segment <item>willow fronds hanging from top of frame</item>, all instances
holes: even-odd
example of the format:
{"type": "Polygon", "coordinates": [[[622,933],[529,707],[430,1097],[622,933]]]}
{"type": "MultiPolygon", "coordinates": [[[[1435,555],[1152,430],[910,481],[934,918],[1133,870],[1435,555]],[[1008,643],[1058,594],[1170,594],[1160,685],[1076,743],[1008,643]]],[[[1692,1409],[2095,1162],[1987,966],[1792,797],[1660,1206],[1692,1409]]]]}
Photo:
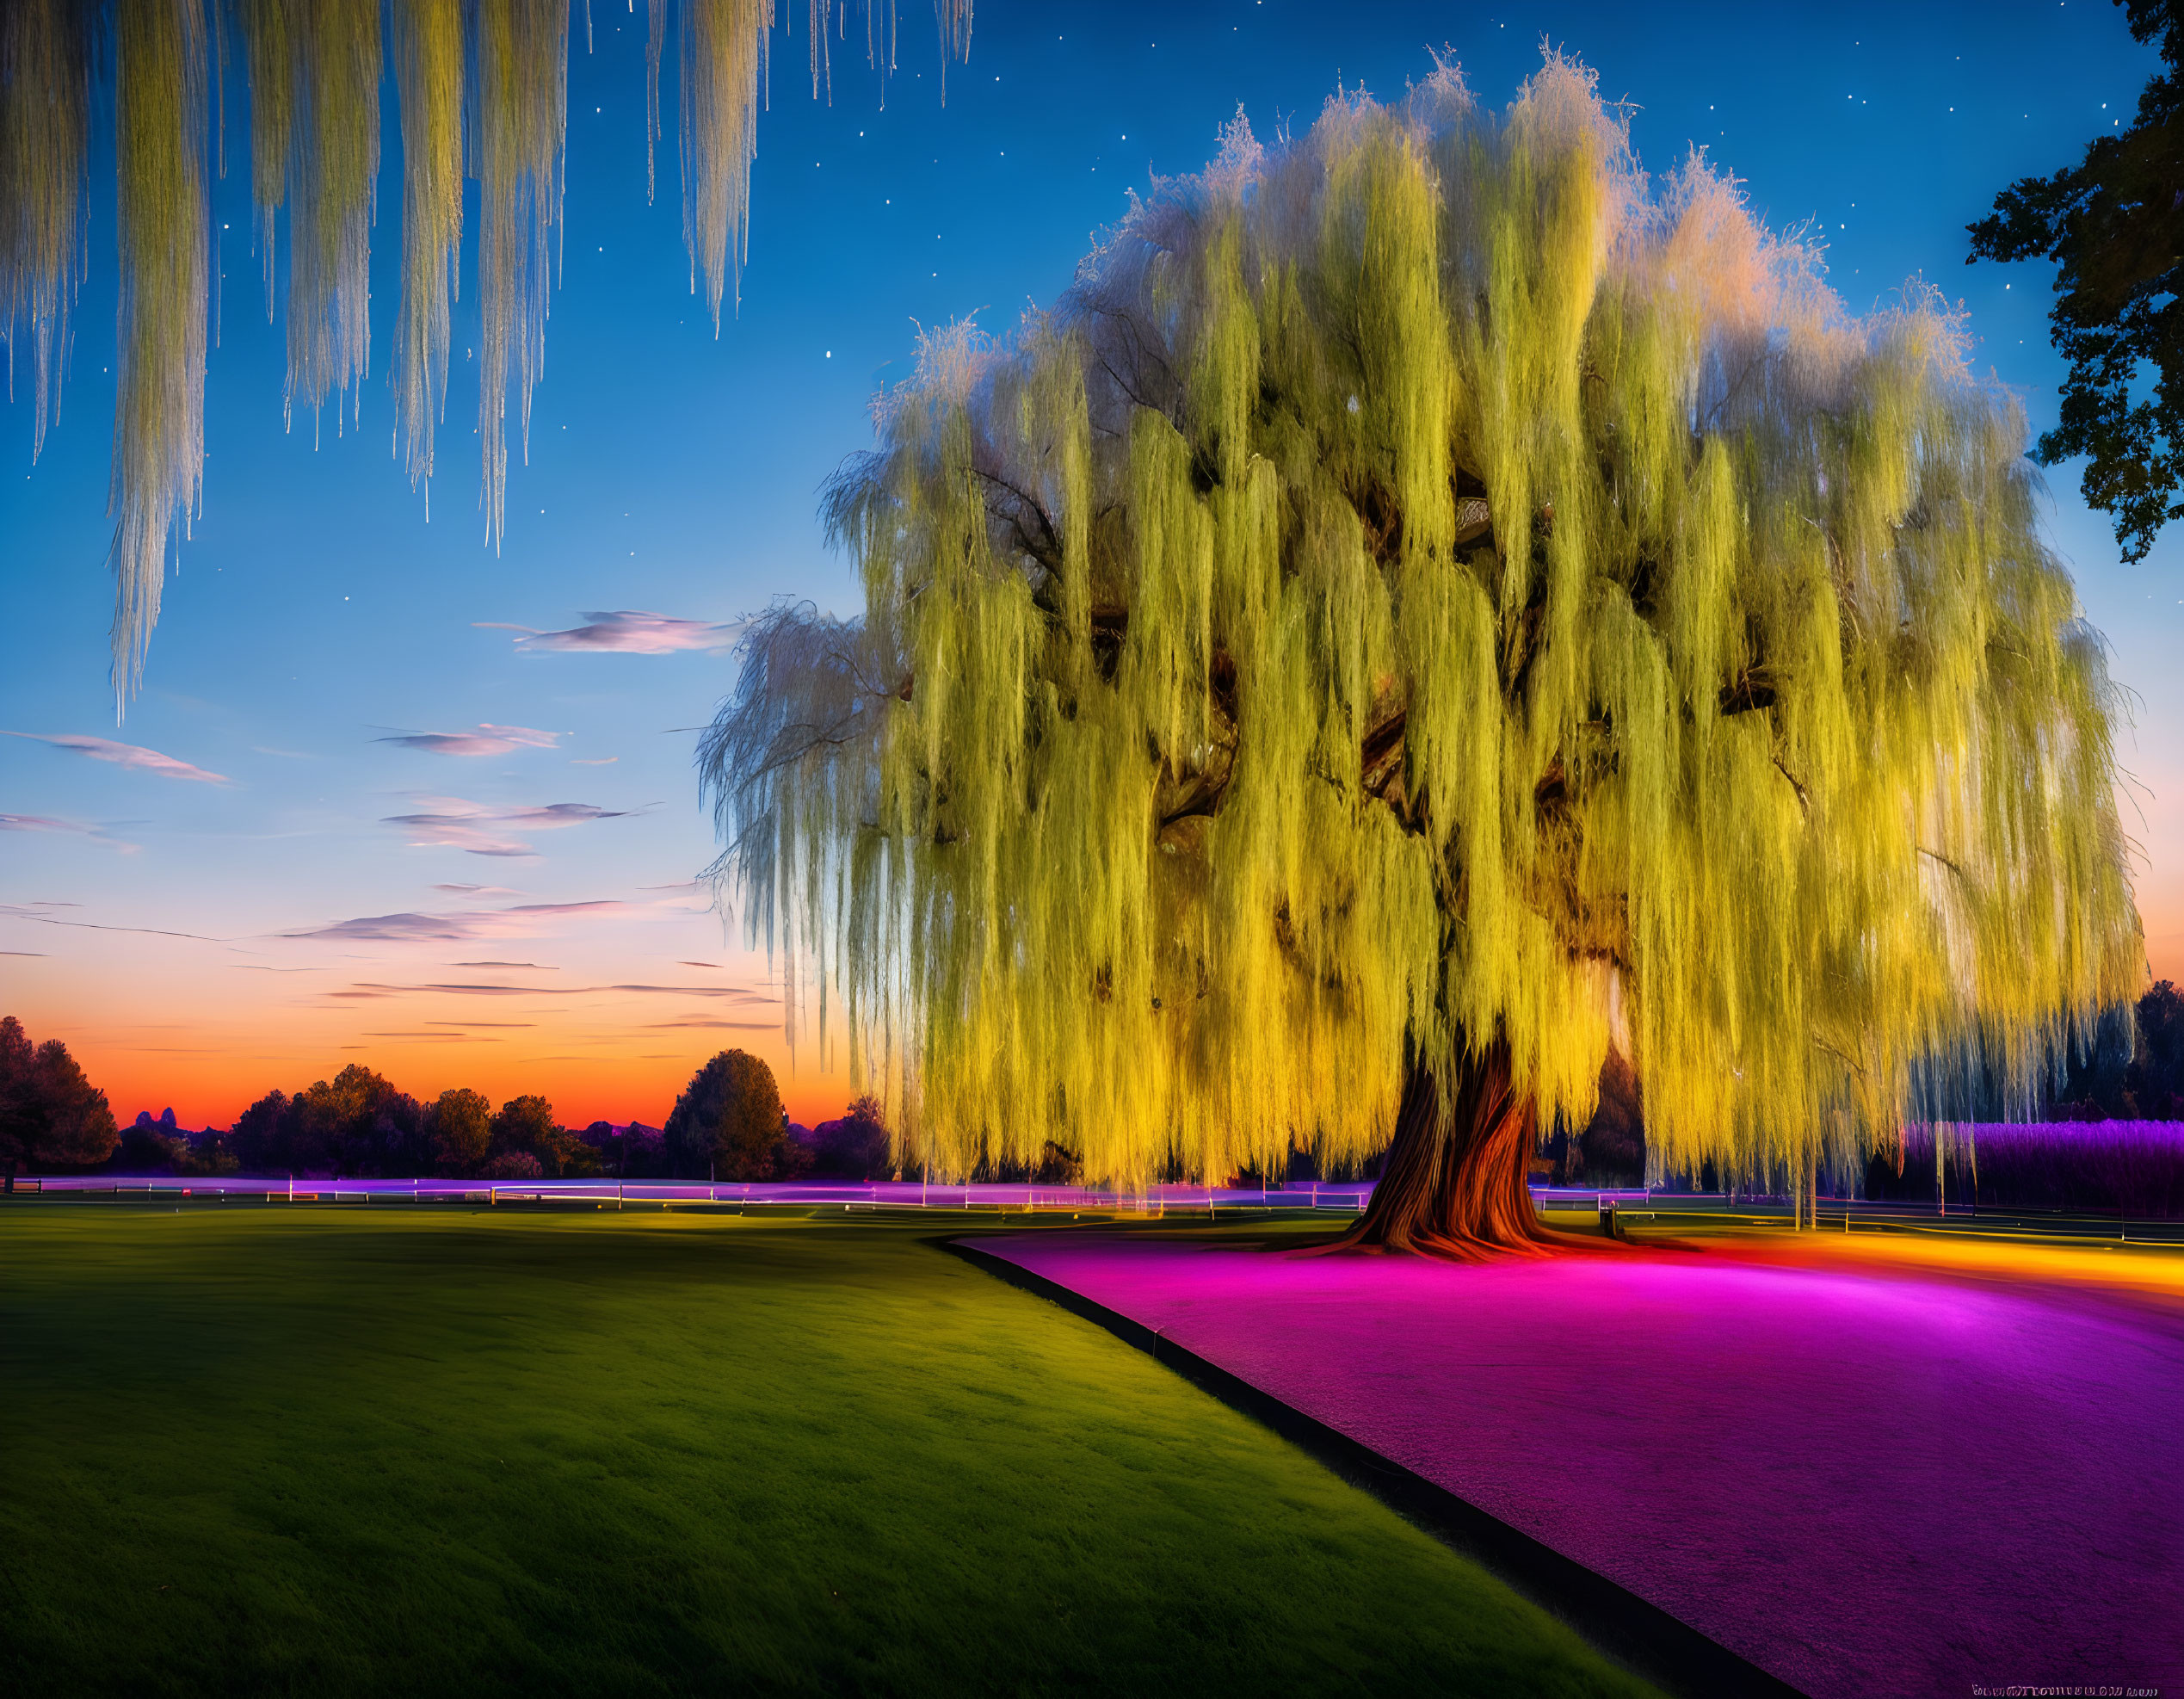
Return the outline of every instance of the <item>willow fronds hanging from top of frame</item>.
{"type": "MultiPolygon", "coordinates": [[[[205,368],[214,278],[210,173],[219,68],[239,59],[249,96],[249,170],[256,243],[269,315],[285,310],[288,361],[283,408],[357,412],[370,361],[369,259],[381,147],[382,4],[388,17],[403,163],[401,284],[392,362],[395,450],[427,492],[446,396],[466,173],[479,183],[477,240],[481,493],[488,539],[498,547],[505,504],[510,390],[519,437],[527,436],[561,238],[571,0],[8,0],[0,8],[0,336],[34,397],[34,458],[56,415],[84,246],[91,115],[102,43],[110,43],[114,97],[120,306],[111,497],[117,591],[113,642],[117,707],[135,689],[176,539],[188,533],[201,495],[205,368]]],[[[716,329],[747,256],[750,177],[774,0],[646,0],[648,198],[660,125],[657,85],[673,4],[679,6],[681,170],[693,291],[701,289],[716,329]]],[[[833,43],[849,35],[848,0],[802,0],[815,94],[830,91],[833,43]]],[[[861,0],[867,59],[883,82],[896,63],[894,0],[861,0]]],[[[944,54],[968,52],[970,0],[939,0],[935,14],[944,54]]]]}

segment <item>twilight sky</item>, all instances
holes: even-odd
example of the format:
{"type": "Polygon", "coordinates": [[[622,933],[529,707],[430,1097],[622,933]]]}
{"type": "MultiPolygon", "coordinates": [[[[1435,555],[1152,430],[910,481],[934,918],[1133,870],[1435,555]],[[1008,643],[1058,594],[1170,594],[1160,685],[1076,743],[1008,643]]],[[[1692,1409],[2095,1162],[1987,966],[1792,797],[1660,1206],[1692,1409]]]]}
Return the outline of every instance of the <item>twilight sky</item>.
{"type": "MultiPolygon", "coordinates": [[[[236,79],[216,211],[225,290],[208,385],[205,512],[169,586],[142,695],[117,729],[108,678],[107,485],[114,317],[111,155],[96,160],[90,258],[61,422],[34,467],[28,384],[1,411],[0,561],[8,619],[0,707],[0,1010],[69,1043],[123,1117],[172,1104],[185,1125],[226,1124],[253,1098],[363,1060],[422,1097],[453,1085],[546,1094],[564,1121],[660,1120],[703,1058],[731,1043],[767,1056],[799,1119],[836,1113],[849,1091],[843,1059],[784,1045],[771,975],[691,882],[715,847],[690,765],[694,733],[728,686],[732,622],[783,595],[855,612],[853,570],[824,547],[813,513],[820,480],[869,438],[868,397],[906,373],[915,330],[974,312],[996,331],[1065,287],[1078,256],[1149,175],[1197,170],[1240,102],[1262,139],[1308,123],[1338,82],[1392,98],[1445,43],[1483,102],[1505,103],[1550,38],[1599,71],[1603,95],[1629,99],[1641,162],[1663,173],[1694,143],[1740,178],[1770,225],[1823,227],[1833,285],[1860,312],[1921,275],[1968,307],[1979,364],[2022,394],[2036,430],[2052,422],[2061,364],[2046,345],[2047,268],[1964,267],[1965,227],[2010,179],[2071,162],[2094,130],[2127,118],[2156,60],[2097,0],[1945,5],[1309,4],[1306,0],[980,0],[970,64],[949,67],[941,105],[937,46],[921,5],[902,0],[904,51],[884,108],[861,59],[838,51],[832,104],[811,99],[803,38],[776,38],[772,110],[762,119],[742,312],[718,337],[688,287],[671,133],[645,205],[642,17],[593,0],[595,48],[571,41],[565,246],[526,466],[511,471],[505,547],[492,553],[477,505],[474,255],[468,248],[431,520],[394,457],[385,366],[398,295],[399,151],[390,96],[374,265],[375,368],[356,417],[282,423],[283,330],[264,320],[236,79]]],[[[2052,534],[2136,702],[2122,752],[2152,972],[2184,978],[2184,690],[2174,661],[2184,611],[2184,536],[2126,568],[2068,467],[2051,473],[2052,534]]]]}

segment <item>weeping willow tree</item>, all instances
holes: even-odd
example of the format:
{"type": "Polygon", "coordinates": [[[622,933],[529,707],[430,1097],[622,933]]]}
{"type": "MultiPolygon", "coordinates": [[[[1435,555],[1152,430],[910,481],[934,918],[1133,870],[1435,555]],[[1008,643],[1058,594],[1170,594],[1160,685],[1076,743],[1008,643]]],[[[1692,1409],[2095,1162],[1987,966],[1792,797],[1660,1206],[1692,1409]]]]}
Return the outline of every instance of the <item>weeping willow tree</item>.
{"type": "MultiPolygon", "coordinates": [[[[212,292],[211,172],[224,38],[237,43],[250,106],[250,182],[269,318],[281,306],[279,219],[287,214],[285,413],[360,407],[370,362],[369,253],[380,157],[384,20],[391,36],[403,160],[401,289],[392,369],[396,445],[415,485],[429,489],[446,388],[466,175],[478,182],[481,493],[487,538],[497,548],[505,510],[510,389],[520,442],[526,447],[562,226],[570,0],[0,0],[0,336],[34,385],[34,460],[57,408],[83,260],[95,69],[110,46],[114,104],[120,312],[111,497],[117,594],[112,641],[118,704],[136,689],[173,547],[188,532],[202,490],[204,391],[212,292]]],[[[750,176],[777,0],[677,0],[685,238],[715,326],[747,255],[750,176]]],[[[780,22],[805,11],[815,95],[831,90],[833,40],[848,38],[849,0],[787,0],[780,22]]],[[[647,143],[656,144],[669,0],[648,0],[647,143]]],[[[896,65],[895,0],[861,0],[867,58],[884,78],[896,65]]],[[[935,0],[944,61],[969,51],[971,0],[935,0]]]]}
{"type": "Polygon", "coordinates": [[[862,569],[864,615],[844,622],[785,604],[750,629],[739,681],[700,747],[727,848],[714,870],[752,928],[805,965],[862,1069],[900,1099],[898,1156],[952,1175],[1061,1146],[1114,1182],[1388,1155],[1359,1242],[1460,1254],[1541,1242],[1524,1178],[1539,1128],[1587,1119],[1611,1045],[1637,1068],[1657,1162],[1751,1174],[1862,1159],[1950,1067],[2030,1066],[2138,985],[2144,956],[2113,794],[2113,692],[2065,571],[2040,541],[2018,407],[1967,374],[1961,324],[1926,293],[1865,320],[1844,312],[1809,248],[1769,235],[1700,159],[1651,184],[1582,69],[1552,59],[1504,114],[1482,111],[1447,66],[1394,108],[1346,95],[1301,139],[1262,150],[1239,118],[1203,176],[1156,184],[1052,310],[996,345],[964,326],[926,339],[915,377],[877,404],[878,445],[838,474],[825,514],[862,569]]]}

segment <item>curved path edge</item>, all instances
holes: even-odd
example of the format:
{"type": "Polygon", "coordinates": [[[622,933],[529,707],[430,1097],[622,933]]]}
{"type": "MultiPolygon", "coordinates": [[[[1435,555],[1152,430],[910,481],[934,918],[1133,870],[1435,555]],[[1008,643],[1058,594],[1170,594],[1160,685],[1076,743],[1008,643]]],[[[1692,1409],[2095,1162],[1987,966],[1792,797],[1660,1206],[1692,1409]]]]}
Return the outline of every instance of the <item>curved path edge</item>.
{"type": "Polygon", "coordinates": [[[1129,1317],[961,1238],[941,1237],[930,1241],[988,1274],[1105,1329],[1236,1411],[1260,1423],[1458,1553],[1479,1563],[1498,1579],[1570,1628],[1603,1654],[1680,1699],[1805,1699],[1798,1690],[1643,1598],[1420,1475],[1129,1317]]]}

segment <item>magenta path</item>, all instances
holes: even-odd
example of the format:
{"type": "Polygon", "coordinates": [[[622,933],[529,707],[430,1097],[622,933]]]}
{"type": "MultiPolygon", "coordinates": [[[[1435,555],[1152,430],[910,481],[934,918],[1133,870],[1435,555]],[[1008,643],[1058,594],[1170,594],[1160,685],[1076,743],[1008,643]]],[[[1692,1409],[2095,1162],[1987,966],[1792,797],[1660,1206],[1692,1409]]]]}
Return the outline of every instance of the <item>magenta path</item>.
{"type": "Polygon", "coordinates": [[[1460,1267],[1394,1257],[1316,1258],[1060,1233],[980,1239],[978,1245],[1145,1325],[1603,1574],[1818,1699],[1869,1695],[1963,1695],[2014,1684],[2137,1684],[2184,1694],[2184,1314],[2156,1301],[2045,1284],[1984,1285],[1927,1274],[1757,1267],[1700,1253],[1460,1267]]]}

